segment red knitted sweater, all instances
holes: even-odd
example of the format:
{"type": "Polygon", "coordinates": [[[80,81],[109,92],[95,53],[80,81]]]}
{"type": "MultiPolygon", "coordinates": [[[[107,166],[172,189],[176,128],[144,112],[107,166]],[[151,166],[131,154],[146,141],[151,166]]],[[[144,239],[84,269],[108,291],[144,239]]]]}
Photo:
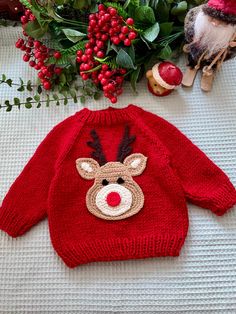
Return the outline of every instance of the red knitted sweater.
{"type": "Polygon", "coordinates": [[[98,111],[82,110],[58,125],[48,134],[22,172],[11,187],[0,208],[0,228],[13,237],[20,236],[43,218],[48,217],[51,240],[57,253],[70,268],[80,264],[97,261],[121,260],[159,256],[178,256],[188,231],[188,217],[186,200],[212,211],[218,215],[222,215],[236,203],[236,190],[227,177],[215,164],[175,127],[163,119],[132,105],[122,109],[109,109],[98,111]]]}

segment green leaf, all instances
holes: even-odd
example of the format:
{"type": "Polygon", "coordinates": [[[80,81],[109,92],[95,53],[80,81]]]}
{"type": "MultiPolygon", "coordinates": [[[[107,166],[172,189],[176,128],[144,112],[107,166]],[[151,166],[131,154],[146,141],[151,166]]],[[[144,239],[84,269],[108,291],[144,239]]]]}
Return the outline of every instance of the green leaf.
{"type": "Polygon", "coordinates": [[[118,65],[124,68],[129,69],[136,69],[136,67],[133,62],[131,57],[130,56],[124,49],[120,49],[116,57],[116,61],[118,65]]]}
{"type": "Polygon", "coordinates": [[[41,85],[38,85],[37,90],[38,94],[41,94],[42,93],[42,89],[41,85]]]}
{"type": "Polygon", "coordinates": [[[6,79],[6,75],[4,74],[2,74],[2,81],[5,81],[6,79]]]}
{"type": "Polygon", "coordinates": [[[36,108],[40,108],[41,107],[41,103],[39,102],[36,107],[36,108]]]}
{"type": "Polygon", "coordinates": [[[131,73],[130,77],[130,81],[133,91],[137,92],[136,91],[136,87],[137,81],[138,80],[141,69],[141,66],[139,66],[136,70],[131,73]]]}
{"type": "Polygon", "coordinates": [[[16,97],[14,99],[14,105],[19,106],[20,104],[20,99],[16,97]]]}
{"type": "Polygon", "coordinates": [[[58,95],[57,94],[53,94],[53,99],[58,101],[59,99],[58,95]]]}
{"type": "Polygon", "coordinates": [[[63,33],[65,34],[68,39],[74,43],[78,42],[79,41],[87,35],[79,31],[72,29],[62,29],[63,33]]]}
{"type": "Polygon", "coordinates": [[[85,96],[80,96],[80,101],[83,105],[86,101],[86,100],[85,96]]]}
{"type": "Polygon", "coordinates": [[[46,96],[47,100],[46,98],[46,107],[49,107],[50,103],[50,98],[48,94],[46,96]]]}
{"type": "Polygon", "coordinates": [[[25,108],[29,109],[32,108],[32,104],[30,102],[26,102],[28,103],[25,103],[25,108]]]}
{"type": "Polygon", "coordinates": [[[159,23],[155,23],[154,25],[144,31],[144,33],[142,34],[144,38],[150,42],[153,42],[158,36],[160,30],[159,23]]]}
{"type": "Polygon", "coordinates": [[[33,97],[36,102],[39,102],[40,100],[40,96],[38,95],[36,95],[33,97]]]}
{"type": "Polygon", "coordinates": [[[170,58],[172,54],[172,51],[169,45],[166,45],[160,52],[158,55],[159,57],[160,58],[165,60],[170,58]]]}
{"type": "Polygon", "coordinates": [[[25,90],[25,87],[23,85],[21,86],[16,90],[20,92],[21,92],[25,90]]]}
{"type": "Polygon", "coordinates": [[[32,91],[33,89],[32,88],[32,84],[30,80],[27,82],[27,89],[28,91],[32,91]]]}
{"type": "Polygon", "coordinates": [[[173,28],[173,24],[175,23],[172,22],[164,22],[166,23],[161,23],[160,26],[160,36],[167,36],[171,34],[173,28]]]}
{"type": "Polygon", "coordinates": [[[48,29],[48,25],[46,24],[42,27],[37,20],[33,20],[35,21],[31,21],[26,24],[25,30],[28,35],[36,39],[38,39],[42,37],[47,31],[48,29]]]}
{"type": "Polygon", "coordinates": [[[174,6],[171,11],[171,14],[174,15],[180,15],[186,12],[187,10],[188,5],[186,1],[182,1],[178,3],[177,6],[174,6]]]}
{"type": "Polygon", "coordinates": [[[93,96],[94,100],[98,100],[99,99],[101,95],[100,92],[95,92],[94,94],[94,98],[93,96]]]}
{"type": "Polygon", "coordinates": [[[153,24],[156,22],[155,17],[155,16],[154,12],[152,8],[147,6],[139,6],[141,7],[137,7],[135,11],[135,21],[144,23],[147,22],[153,24]]]}
{"type": "Polygon", "coordinates": [[[10,79],[8,79],[4,82],[10,87],[12,87],[12,80],[10,79]]]}
{"type": "Polygon", "coordinates": [[[68,98],[66,96],[64,99],[64,105],[67,105],[68,103],[68,98]]]}

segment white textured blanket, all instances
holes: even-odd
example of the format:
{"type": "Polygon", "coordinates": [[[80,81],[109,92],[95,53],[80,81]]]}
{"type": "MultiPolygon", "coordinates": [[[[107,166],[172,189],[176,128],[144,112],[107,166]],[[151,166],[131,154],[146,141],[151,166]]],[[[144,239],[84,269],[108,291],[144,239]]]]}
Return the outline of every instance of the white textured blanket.
{"type": "MultiPolygon", "coordinates": [[[[47,221],[41,222],[22,237],[13,239],[0,230],[0,314],[69,313],[174,313],[236,313],[236,207],[222,217],[218,217],[206,210],[189,205],[190,226],[189,233],[180,257],[176,258],[161,258],[88,264],[72,270],[66,267],[55,253],[50,243],[47,221]]],[[[232,181],[236,186],[236,104],[235,97],[236,65],[235,61],[230,61],[225,64],[215,82],[214,89],[211,94],[205,94],[200,91],[198,77],[193,89],[176,91],[168,97],[158,98],[151,95],[147,90],[145,80],[139,86],[139,95],[134,96],[128,85],[117,106],[122,107],[130,103],[136,104],[165,118],[174,124],[190,138],[218,165],[230,176],[232,181]]],[[[0,109],[0,199],[2,199],[15,178],[20,172],[40,142],[54,125],[81,108],[79,104],[68,104],[68,106],[53,106],[49,108],[13,110],[10,114],[0,109]]],[[[22,61],[22,53],[14,48],[14,43],[20,32],[18,28],[0,28],[0,72],[17,80],[19,76],[35,81],[37,74],[22,61]]],[[[15,88],[4,87],[0,84],[0,101],[17,96],[26,97],[29,95],[14,92],[15,88]]],[[[109,105],[105,98],[87,105],[93,109],[100,109],[109,105]]]]}

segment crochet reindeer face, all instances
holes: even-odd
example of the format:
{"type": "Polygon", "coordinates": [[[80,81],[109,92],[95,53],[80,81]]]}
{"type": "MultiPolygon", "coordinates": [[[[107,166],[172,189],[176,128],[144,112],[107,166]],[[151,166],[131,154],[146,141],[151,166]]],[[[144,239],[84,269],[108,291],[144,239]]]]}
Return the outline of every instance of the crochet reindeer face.
{"type": "Polygon", "coordinates": [[[129,137],[129,128],[126,126],[124,136],[119,146],[117,157],[117,161],[113,162],[107,162],[102,150],[99,138],[95,130],[91,132],[94,142],[88,142],[88,145],[96,150],[91,155],[99,161],[99,162],[92,158],[80,158],[76,160],[76,166],[78,171],[82,178],[89,180],[94,179],[94,184],[88,191],[86,197],[86,202],[88,210],[97,217],[108,220],[118,220],[126,218],[139,212],[143,206],[144,202],[144,195],[139,185],[133,180],[133,176],[139,175],[145,170],[147,158],[142,153],[137,153],[127,156],[131,151],[130,144],[135,140],[134,136],[129,137]]]}

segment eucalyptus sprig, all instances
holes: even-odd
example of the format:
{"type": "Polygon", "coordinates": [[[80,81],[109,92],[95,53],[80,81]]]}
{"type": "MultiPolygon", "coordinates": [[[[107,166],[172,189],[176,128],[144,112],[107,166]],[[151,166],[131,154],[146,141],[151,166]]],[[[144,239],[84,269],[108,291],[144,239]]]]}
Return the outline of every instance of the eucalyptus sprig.
{"type": "Polygon", "coordinates": [[[75,103],[79,101],[83,104],[89,99],[97,100],[100,96],[100,91],[89,81],[80,85],[75,84],[67,89],[63,89],[57,93],[44,94],[41,85],[35,85],[29,80],[25,83],[21,77],[19,80],[21,82],[14,82],[3,73],[0,82],[0,84],[4,84],[10,87],[16,86],[18,92],[23,92],[26,90],[30,92],[35,91],[34,95],[28,97],[22,100],[18,97],[14,97],[12,101],[8,99],[3,101],[2,104],[0,101],[0,109],[5,108],[8,113],[15,107],[19,109],[23,108],[30,109],[35,106],[36,108],[40,108],[44,103],[48,108],[51,104],[60,105],[67,105],[71,100],[75,103]]]}

